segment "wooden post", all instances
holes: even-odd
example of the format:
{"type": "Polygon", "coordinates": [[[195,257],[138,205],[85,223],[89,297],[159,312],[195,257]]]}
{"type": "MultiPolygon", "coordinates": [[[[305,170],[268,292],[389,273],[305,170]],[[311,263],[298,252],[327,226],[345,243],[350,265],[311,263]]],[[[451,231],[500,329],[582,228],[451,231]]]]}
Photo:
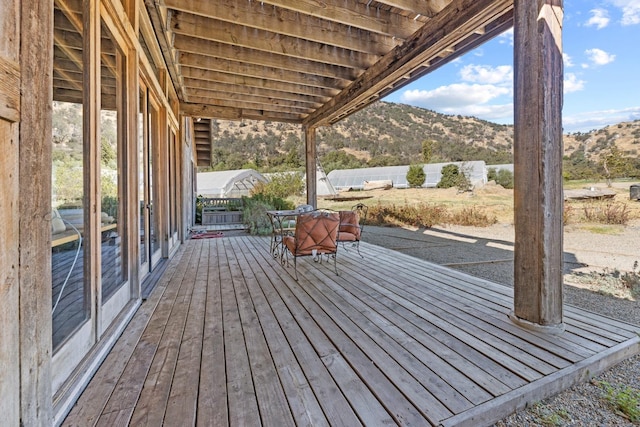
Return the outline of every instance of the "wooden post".
{"type": "Polygon", "coordinates": [[[516,0],[514,22],[514,56],[515,78],[514,82],[515,124],[514,164],[515,178],[514,200],[515,208],[514,312],[510,315],[513,321],[525,327],[556,333],[563,332],[563,215],[562,162],[562,123],[563,77],[562,44],[561,40],[563,11],[562,0],[516,0]]]}
{"type": "MultiPolygon", "coordinates": [[[[20,194],[19,179],[20,119],[21,97],[21,66],[20,59],[25,57],[20,51],[20,30],[21,2],[17,0],[0,0],[0,76],[0,153],[0,215],[2,227],[0,234],[0,398],[0,412],[4,425],[19,425],[21,418],[20,398],[21,378],[20,347],[21,340],[20,329],[20,296],[19,231],[20,215],[19,206],[20,194]]],[[[33,104],[25,105],[30,100],[24,99],[22,108],[33,108],[33,104]]],[[[33,32],[22,36],[28,39],[36,36],[33,32]]],[[[26,420],[40,421],[33,417],[26,420]]],[[[23,366],[27,371],[31,366],[23,366]]]]}
{"type": "Polygon", "coordinates": [[[316,139],[315,128],[304,126],[305,148],[306,183],[307,197],[307,204],[311,205],[315,208],[317,208],[317,183],[316,176],[317,172],[316,155],[316,139]]]}
{"type": "Polygon", "coordinates": [[[20,312],[19,320],[20,336],[19,354],[20,362],[20,386],[15,388],[12,394],[20,394],[20,425],[52,425],[52,378],[51,373],[52,337],[51,303],[52,299],[51,276],[51,244],[50,240],[51,226],[51,154],[53,82],[53,2],[44,2],[21,2],[20,27],[21,101],[19,143],[19,241],[13,240],[15,245],[19,247],[20,258],[19,262],[20,312]]]}

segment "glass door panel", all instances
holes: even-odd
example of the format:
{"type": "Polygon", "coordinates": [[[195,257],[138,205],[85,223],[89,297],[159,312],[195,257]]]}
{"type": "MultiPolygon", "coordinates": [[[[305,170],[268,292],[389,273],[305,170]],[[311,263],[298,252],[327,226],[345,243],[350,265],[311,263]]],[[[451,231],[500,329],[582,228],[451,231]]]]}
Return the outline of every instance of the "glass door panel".
{"type": "MultiPolygon", "coordinates": [[[[62,44],[62,39],[56,39],[54,46],[54,101],[52,107],[53,133],[52,138],[52,217],[51,225],[52,305],[52,336],[54,353],[90,318],[90,289],[84,274],[85,263],[88,254],[85,250],[84,239],[85,235],[84,222],[84,176],[83,107],[83,62],[70,62],[70,57],[75,53],[62,44]]],[[[74,15],[71,19],[56,7],[55,12],[56,22],[65,23],[66,31],[82,38],[83,29],[72,24],[81,25],[82,19],[78,20],[74,15]]]]}
{"type": "Polygon", "coordinates": [[[139,166],[139,183],[140,227],[139,232],[140,244],[139,248],[140,278],[144,278],[154,267],[160,259],[161,253],[161,247],[158,235],[158,220],[154,205],[158,199],[157,194],[157,187],[155,183],[157,174],[155,168],[157,164],[156,157],[157,143],[159,136],[159,126],[160,120],[158,104],[154,100],[145,84],[141,80],[140,85],[138,122],[139,130],[138,156],[139,166]]]}

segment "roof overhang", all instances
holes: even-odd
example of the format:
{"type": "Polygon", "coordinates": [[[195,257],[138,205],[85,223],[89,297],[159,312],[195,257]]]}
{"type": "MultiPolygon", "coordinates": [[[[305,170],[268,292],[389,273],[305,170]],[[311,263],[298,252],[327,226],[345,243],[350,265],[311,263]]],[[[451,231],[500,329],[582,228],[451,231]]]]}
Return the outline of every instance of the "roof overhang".
{"type": "Polygon", "coordinates": [[[248,119],[298,123],[310,127],[332,124],[458,57],[511,27],[513,19],[513,0],[357,0],[346,2],[342,0],[307,1],[301,0],[225,0],[211,1],[187,0],[144,0],[155,32],[160,43],[168,70],[179,96],[182,115],[237,120],[248,119]]]}

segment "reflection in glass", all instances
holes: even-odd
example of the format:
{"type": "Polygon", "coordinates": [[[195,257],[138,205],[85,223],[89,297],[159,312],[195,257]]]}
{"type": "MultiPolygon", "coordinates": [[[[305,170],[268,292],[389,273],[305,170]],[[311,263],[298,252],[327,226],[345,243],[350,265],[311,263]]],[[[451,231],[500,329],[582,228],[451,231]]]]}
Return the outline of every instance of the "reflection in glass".
{"type": "Polygon", "coordinates": [[[147,218],[146,211],[146,199],[145,195],[146,181],[145,177],[146,173],[145,162],[145,138],[147,138],[147,126],[145,123],[146,111],[147,107],[146,100],[146,94],[142,89],[139,94],[138,115],[138,169],[139,173],[138,182],[139,187],[138,191],[139,203],[139,239],[140,265],[147,263],[148,251],[146,244],[145,230],[146,230],[145,222],[147,218]]]}
{"type": "Polygon", "coordinates": [[[123,235],[124,223],[121,219],[123,210],[122,204],[124,191],[121,174],[122,140],[121,121],[123,106],[122,88],[124,72],[124,58],[115,43],[107,27],[102,24],[101,78],[100,153],[101,162],[100,167],[101,191],[101,246],[102,300],[103,304],[126,282],[125,254],[123,248],[123,235]]]}
{"type": "Polygon", "coordinates": [[[55,9],[56,34],[54,46],[54,68],[53,83],[54,101],[52,107],[52,187],[51,201],[52,205],[51,236],[52,300],[52,334],[53,350],[55,351],[82,325],[89,319],[90,313],[88,281],[85,281],[84,273],[86,254],[84,240],[84,183],[83,108],[82,19],[75,15],[69,19],[59,8],[55,9]]]}

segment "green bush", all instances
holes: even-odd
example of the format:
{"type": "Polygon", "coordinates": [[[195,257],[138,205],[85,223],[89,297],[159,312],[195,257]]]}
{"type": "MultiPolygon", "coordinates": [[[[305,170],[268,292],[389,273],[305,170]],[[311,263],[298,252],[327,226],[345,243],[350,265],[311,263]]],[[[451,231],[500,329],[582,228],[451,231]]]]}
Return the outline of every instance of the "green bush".
{"type": "Polygon", "coordinates": [[[260,182],[255,185],[252,192],[253,195],[264,194],[262,195],[283,199],[290,196],[299,196],[303,194],[305,188],[305,184],[301,174],[296,172],[294,173],[278,173],[274,174],[269,182],[265,183],[260,182]]]}
{"type": "Polygon", "coordinates": [[[497,173],[495,179],[496,183],[500,185],[506,189],[514,189],[514,176],[512,172],[506,169],[500,169],[497,173]]]}
{"type": "Polygon", "coordinates": [[[446,188],[457,187],[461,191],[466,191],[470,188],[470,183],[468,179],[464,173],[460,171],[460,169],[457,165],[453,164],[444,165],[441,171],[442,176],[440,181],[437,185],[438,188],[446,188]]]}
{"type": "Polygon", "coordinates": [[[412,187],[421,187],[424,183],[426,179],[426,175],[424,171],[423,165],[418,164],[416,165],[410,165],[406,177],[408,184],[412,187]]]}
{"type": "Polygon", "coordinates": [[[266,212],[270,210],[289,210],[295,207],[292,203],[281,198],[263,194],[257,194],[250,197],[243,197],[243,222],[250,234],[263,235],[270,234],[272,230],[272,226],[266,212]]]}

